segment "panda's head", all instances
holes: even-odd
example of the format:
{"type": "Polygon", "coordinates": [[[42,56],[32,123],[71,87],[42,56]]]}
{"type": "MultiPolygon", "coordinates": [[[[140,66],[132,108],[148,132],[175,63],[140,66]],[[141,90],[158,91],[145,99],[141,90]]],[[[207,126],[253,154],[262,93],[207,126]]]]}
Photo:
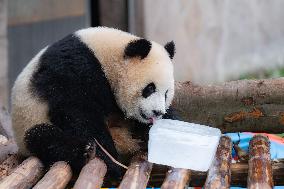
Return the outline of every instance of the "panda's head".
{"type": "Polygon", "coordinates": [[[137,39],[129,42],[126,46],[124,50],[123,66],[119,72],[119,79],[115,87],[115,92],[117,103],[128,118],[135,119],[143,123],[151,123],[155,119],[159,119],[165,114],[173,99],[174,93],[174,80],[172,59],[175,52],[175,46],[173,42],[169,42],[164,47],[158,44],[144,39],[137,39]]]}

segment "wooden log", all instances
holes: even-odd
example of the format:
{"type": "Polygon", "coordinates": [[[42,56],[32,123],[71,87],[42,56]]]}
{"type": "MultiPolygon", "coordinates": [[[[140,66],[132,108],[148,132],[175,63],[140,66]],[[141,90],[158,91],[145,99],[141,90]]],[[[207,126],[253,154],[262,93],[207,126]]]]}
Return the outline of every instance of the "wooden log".
{"type": "Polygon", "coordinates": [[[273,175],[274,185],[277,186],[283,186],[284,184],[284,178],[283,180],[284,176],[284,160],[274,160],[272,163],[272,167],[273,175]]]}
{"type": "Polygon", "coordinates": [[[54,163],[50,169],[45,175],[33,188],[34,189],[64,189],[70,180],[72,176],[72,172],[71,167],[65,162],[62,161],[54,163]]]}
{"type": "Polygon", "coordinates": [[[205,86],[196,85],[190,82],[176,83],[175,86],[175,96],[173,106],[177,111],[178,114],[186,121],[208,125],[219,128],[224,132],[243,132],[241,131],[253,132],[284,133],[284,102],[283,98],[284,90],[284,78],[279,78],[277,79],[253,80],[244,80],[228,82],[216,85],[203,85],[205,86]]]}
{"type": "Polygon", "coordinates": [[[119,189],[145,189],[147,185],[150,175],[152,168],[152,163],[150,163],[145,159],[147,159],[147,155],[143,154],[138,154],[138,155],[134,157],[124,176],[122,181],[119,186],[119,189]]]}
{"type": "Polygon", "coordinates": [[[0,181],[7,176],[21,163],[21,159],[18,155],[14,154],[12,155],[10,155],[6,160],[1,163],[0,168],[0,181]]]}
{"type": "Polygon", "coordinates": [[[183,189],[188,185],[190,178],[190,170],[177,168],[170,168],[170,170],[168,170],[167,175],[161,187],[161,189],[183,189]]]}
{"type": "Polygon", "coordinates": [[[43,174],[44,173],[44,169],[43,165],[38,158],[34,157],[30,157],[27,159],[18,167],[8,176],[3,179],[0,183],[0,188],[11,189],[28,189],[32,187],[39,179],[43,174]]]}
{"type": "Polygon", "coordinates": [[[272,189],[273,187],[273,182],[272,169],[270,157],[270,143],[268,138],[264,136],[260,135],[255,135],[251,140],[249,146],[249,161],[248,182],[248,189],[272,189]]]}
{"type": "Polygon", "coordinates": [[[97,158],[95,158],[91,160],[85,165],[81,171],[79,176],[74,186],[74,189],[100,189],[103,183],[104,177],[106,173],[107,169],[106,164],[101,160],[97,158]]]}
{"type": "Polygon", "coordinates": [[[229,136],[222,136],[219,143],[216,153],[215,158],[208,172],[207,178],[204,187],[206,189],[226,189],[230,188],[231,175],[232,149],[232,142],[229,136]]]}
{"type": "MultiPolygon", "coordinates": [[[[248,167],[248,162],[239,162],[237,163],[232,163],[231,166],[231,186],[247,187],[248,167]]],[[[166,175],[167,170],[167,166],[154,165],[152,170],[150,179],[149,180],[149,186],[161,186],[163,182],[166,175]]],[[[273,175],[274,185],[280,185],[278,186],[284,185],[284,159],[273,160],[272,163],[273,175]]],[[[194,187],[200,187],[204,186],[207,175],[207,173],[205,172],[191,171],[191,176],[189,184],[189,186],[194,187]]]]}

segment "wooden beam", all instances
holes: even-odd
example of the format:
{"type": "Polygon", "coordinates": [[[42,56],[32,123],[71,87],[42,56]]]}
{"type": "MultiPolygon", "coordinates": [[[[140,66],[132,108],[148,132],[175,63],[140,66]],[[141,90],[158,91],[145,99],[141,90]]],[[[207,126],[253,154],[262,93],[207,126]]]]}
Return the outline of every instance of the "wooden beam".
{"type": "Polygon", "coordinates": [[[231,175],[232,149],[232,142],[229,136],[222,136],[220,140],[220,142],[218,146],[215,158],[208,172],[207,178],[204,187],[206,189],[226,189],[230,188],[231,175]]]}
{"type": "MultiPolygon", "coordinates": [[[[248,162],[239,162],[237,163],[232,163],[231,166],[231,186],[247,187],[248,167],[248,162]]],[[[155,186],[161,186],[163,182],[166,175],[167,170],[167,166],[154,165],[153,168],[149,182],[148,186],[154,187],[155,186]]],[[[279,159],[271,162],[272,164],[273,176],[274,184],[275,186],[279,186],[284,185],[284,159],[279,159]]],[[[194,187],[200,187],[204,186],[206,178],[207,178],[207,173],[203,172],[191,171],[191,176],[189,184],[189,186],[194,187]]]]}
{"type": "Polygon", "coordinates": [[[150,175],[152,168],[152,163],[150,163],[145,159],[147,159],[147,155],[145,154],[140,154],[136,156],[135,156],[132,161],[125,174],[122,181],[119,186],[119,189],[145,189],[147,185],[150,175]]]}
{"type": "Polygon", "coordinates": [[[72,176],[72,172],[71,167],[65,162],[62,161],[54,163],[50,169],[45,175],[33,188],[34,189],[64,189],[70,180],[72,176]]]}
{"type": "Polygon", "coordinates": [[[283,97],[284,91],[284,78],[278,78],[276,79],[252,80],[243,80],[228,82],[216,85],[196,85],[190,82],[176,83],[175,88],[175,96],[173,106],[181,117],[186,121],[208,125],[219,128],[224,132],[243,132],[241,131],[252,132],[283,133],[284,131],[284,101],[283,97]]]}
{"type": "Polygon", "coordinates": [[[74,189],[100,189],[103,183],[104,177],[106,173],[107,169],[106,164],[101,160],[97,158],[93,158],[95,159],[90,160],[83,168],[81,171],[79,176],[74,186],[74,189]]]}
{"type": "Polygon", "coordinates": [[[0,181],[4,178],[11,174],[14,169],[21,163],[22,157],[21,159],[18,155],[14,154],[12,155],[11,155],[5,160],[0,164],[0,181]]]}
{"type": "Polygon", "coordinates": [[[3,179],[0,183],[0,188],[11,189],[28,189],[32,187],[40,178],[43,175],[44,171],[44,167],[43,165],[38,158],[34,157],[30,157],[27,159],[18,167],[8,176],[3,179]]]}
{"type": "Polygon", "coordinates": [[[272,169],[270,157],[270,143],[268,138],[264,136],[260,135],[255,135],[251,140],[249,146],[249,161],[248,182],[248,189],[272,189],[273,187],[273,182],[272,169]]]}
{"type": "Polygon", "coordinates": [[[183,189],[188,185],[190,178],[190,170],[177,168],[170,168],[170,170],[168,170],[166,177],[161,187],[161,189],[183,189]]]}

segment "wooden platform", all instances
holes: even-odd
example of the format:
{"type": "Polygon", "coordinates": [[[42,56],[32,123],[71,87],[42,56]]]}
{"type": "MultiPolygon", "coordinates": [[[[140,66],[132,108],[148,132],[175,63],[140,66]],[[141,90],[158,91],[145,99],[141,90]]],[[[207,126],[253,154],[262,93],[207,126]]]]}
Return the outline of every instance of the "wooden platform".
{"type": "MultiPolygon", "coordinates": [[[[41,189],[59,189],[68,188],[81,189],[107,187],[117,187],[123,189],[143,189],[147,186],[152,187],[160,187],[164,189],[181,189],[187,186],[203,186],[208,189],[215,188],[228,188],[231,186],[246,186],[249,188],[260,188],[262,189],[271,188],[275,185],[284,185],[284,160],[270,161],[269,142],[266,136],[256,135],[250,142],[248,162],[232,163],[231,158],[232,144],[229,137],[223,136],[220,141],[213,164],[208,172],[197,172],[184,169],[168,168],[164,166],[157,166],[150,163],[146,160],[146,155],[142,153],[134,157],[123,178],[116,182],[110,182],[104,179],[107,169],[106,165],[102,160],[95,158],[89,161],[82,170],[79,176],[73,175],[70,166],[64,162],[56,162],[47,172],[37,157],[30,157],[24,160],[16,154],[7,154],[7,152],[0,151],[2,156],[6,156],[6,158],[0,165],[0,189],[26,189],[30,188],[41,189]]],[[[0,150],[5,146],[1,145],[0,150]]]]}

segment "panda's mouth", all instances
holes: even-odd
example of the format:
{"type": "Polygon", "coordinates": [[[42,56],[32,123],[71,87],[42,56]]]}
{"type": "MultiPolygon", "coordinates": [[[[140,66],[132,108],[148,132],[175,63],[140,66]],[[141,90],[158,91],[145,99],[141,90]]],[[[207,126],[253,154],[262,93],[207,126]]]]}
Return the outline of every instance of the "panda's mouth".
{"type": "Polygon", "coordinates": [[[142,110],[140,108],[140,116],[148,122],[152,124],[154,124],[152,123],[156,120],[152,117],[150,117],[150,118],[144,114],[142,110]]]}

